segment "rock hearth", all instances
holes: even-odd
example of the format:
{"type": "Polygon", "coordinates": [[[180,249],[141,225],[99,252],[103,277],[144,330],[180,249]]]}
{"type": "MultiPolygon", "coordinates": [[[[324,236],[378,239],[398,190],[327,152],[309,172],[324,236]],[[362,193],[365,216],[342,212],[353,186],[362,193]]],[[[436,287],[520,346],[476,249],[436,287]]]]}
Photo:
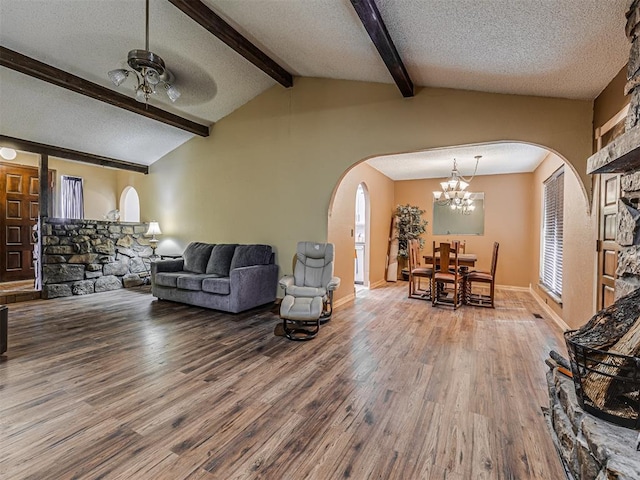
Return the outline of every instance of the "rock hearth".
{"type": "Polygon", "coordinates": [[[148,224],[138,223],[121,223],[93,220],[76,220],[45,218],[42,225],[42,271],[43,297],[48,299],[65,296],[90,294],[143,284],[145,277],[149,276],[149,258],[152,253],[148,240],[144,235],[148,228],[148,224]]]}

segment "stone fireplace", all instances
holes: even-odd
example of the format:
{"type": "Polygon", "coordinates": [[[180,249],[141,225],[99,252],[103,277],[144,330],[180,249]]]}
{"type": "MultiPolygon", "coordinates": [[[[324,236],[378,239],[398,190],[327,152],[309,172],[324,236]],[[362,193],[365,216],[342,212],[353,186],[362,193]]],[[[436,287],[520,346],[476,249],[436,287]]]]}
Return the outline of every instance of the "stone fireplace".
{"type": "MultiPolygon", "coordinates": [[[[601,342],[603,333],[621,329],[621,323],[630,324],[630,329],[620,334],[605,348],[592,350],[605,367],[615,371],[606,381],[617,380],[621,364],[610,358],[623,352],[626,371],[635,384],[632,390],[623,393],[633,400],[628,403],[634,409],[631,425],[637,427],[640,360],[638,353],[637,335],[640,318],[638,314],[638,293],[632,294],[640,288],[640,40],[640,0],[632,0],[627,14],[626,33],[631,43],[625,91],[631,98],[625,125],[625,132],[588,159],[587,174],[621,173],[621,195],[618,205],[616,242],[619,246],[617,276],[615,287],[616,302],[596,315],[578,331],[565,333],[565,337],[592,337],[601,342]],[[618,351],[623,342],[628,351],[618,351]]],[[[640,438],[637,431],[620,425],[625,425],[609,415],[609,420],[618,421],[619,426],[598,417],[607,418],[591,405],[586,405],[581,376],[584,372],[584,382],[599,380],[591,368],[597,361],[590,359],[585,362],[590,368],[581,372],[577,364],[576,355],[570,344],[571,363],[554,351],[546,362],[551,367],[547,376],[550,401],[550,409],[545,409],[552,436],[564,465],[569,479],[582,480],[636,480],[640,478],[640,438]],[[586,412],[583,406],[599,416],[586,412]]],[[[607,390],[605,395],[612,395],[611,390],[607,390]]]]}
{"type": "Polygon", "coordinates": [[[620,248],[618,258],[617,278],[615,287],[617,299],[640,287],[640,214],[639,210],[640,194],[640,25],[640,0],[633,0],[627,13],[626,33],[631,42],[631,50],[627,73],[628,82],[625,87],[625,93],[631,96],[630,105],[625,124],[625,132],[588,159],[587,174],[621,173],[621,197],[618,204],[618,227],[616,240],[620,248]]]}

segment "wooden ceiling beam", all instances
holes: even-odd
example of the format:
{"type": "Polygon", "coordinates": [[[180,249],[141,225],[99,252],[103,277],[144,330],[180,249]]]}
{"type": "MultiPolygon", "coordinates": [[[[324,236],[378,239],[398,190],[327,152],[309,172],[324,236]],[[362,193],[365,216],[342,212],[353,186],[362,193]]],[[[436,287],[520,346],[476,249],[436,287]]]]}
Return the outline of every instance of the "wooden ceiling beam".
{"type": "Polygon", "coordinates": [[[404,98],[414,96],[414,86],[398,52],[390,36],[374,0],[350,0],[362,23],[387,67],[404,98]]]}
{"type": "Polygon", "coordinates": [[[246,59],[282,85],[288,88],[293,85],[293,79],[292,75],[252,43],[199,0],[168,0],[180,10],[246,59]]]}
{"type": "Polygon", "coordinates": [[[209,127],[192,121],[150,105],[141,103],[132,98],[59,69],[4,47],[0,46],[0,65],[38,79],[132,112],[206,138],[209,134],[209,127]]]}
{"type": "Polygon", "coordinates": [[[63,159],[76,161],[94,165],[148,174],[148,166],[97,155],[64,148],[51,145],[43,144],[7,136],[0,134],[0,146],[37,154],[52,156],[63,159]]]}

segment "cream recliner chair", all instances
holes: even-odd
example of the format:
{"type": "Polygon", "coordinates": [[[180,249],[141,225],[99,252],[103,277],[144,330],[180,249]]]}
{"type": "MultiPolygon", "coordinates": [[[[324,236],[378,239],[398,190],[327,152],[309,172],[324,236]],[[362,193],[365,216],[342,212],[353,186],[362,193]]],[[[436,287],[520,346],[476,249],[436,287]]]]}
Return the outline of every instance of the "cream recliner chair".
{"type": "Polygon", "coordinates": [[[304,242],[299,242],[293,268],[293,275],[284,276],[279,283],[284,290],[285,295],[281,304],[280,315],[283,320],[283,327],[285,335],[292,340],[308,340],[314,338],[317,334],[321,323],[328,321],[331,317],[333,309],[333,292],[340,286],[340,278],[333,276],[334,262],[334,245],[330,243],[304,242]]]}

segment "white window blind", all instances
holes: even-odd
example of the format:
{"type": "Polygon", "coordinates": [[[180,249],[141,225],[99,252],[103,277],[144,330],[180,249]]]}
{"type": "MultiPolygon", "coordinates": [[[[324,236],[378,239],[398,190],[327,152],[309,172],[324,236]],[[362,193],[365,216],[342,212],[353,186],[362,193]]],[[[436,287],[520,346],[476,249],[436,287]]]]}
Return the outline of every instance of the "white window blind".
{"type": "Polygon", "coordinates": [[[560,298],[562,294],[563,260],[563,216],[564,194],[564,170],[562,167],[544,182],[544,196],[543,219],[541,274],[541,284],[560,298]]]}
{"type": "Polygon", "coordinates": [[[82,178],[70,176],[62,176],[61,193],[61,214],[62,218],[80,219],[84,218],[83,182],[82,178]]]}

